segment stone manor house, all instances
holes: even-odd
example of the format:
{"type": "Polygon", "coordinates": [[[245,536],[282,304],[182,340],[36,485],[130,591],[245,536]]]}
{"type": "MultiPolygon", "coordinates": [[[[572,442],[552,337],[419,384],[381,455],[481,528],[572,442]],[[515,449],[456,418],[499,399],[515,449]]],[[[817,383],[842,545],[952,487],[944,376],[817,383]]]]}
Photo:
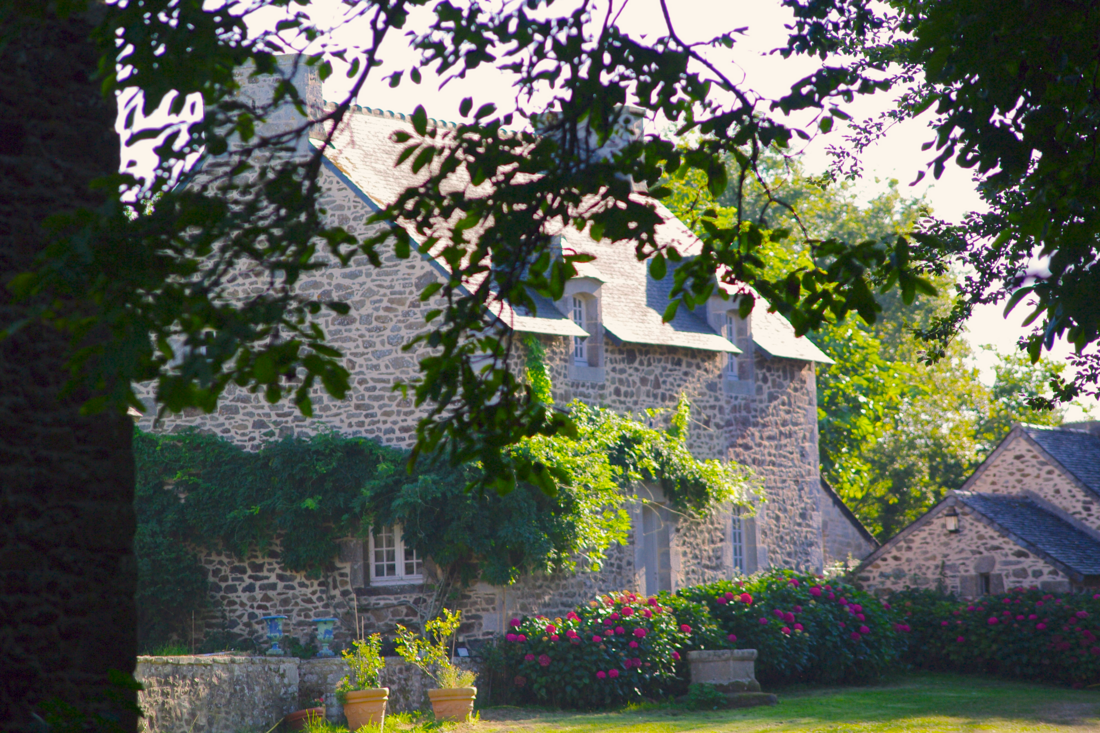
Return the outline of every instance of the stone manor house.
{"type": "MultiPolygon", "coordinates": [[[[815,365],[831,360],[761,301],[745,320],[738,316],[735,301],[716,298],[695,312],[680,311],[670,324],[661,322],[672,280],[654,281],[629,244],[598,242],[571,228],[558,233],[562,245],[596,256],[568,285],[560,302],[539,302],[536,314],[503,308],[493,315],[507,334],[534,334],[544,346],[557,404],[577,399],[635,415],[648,408],[673,408],[682,393],[693,403],[689,448],[698,457],[734,461],[754,467],[766,498],[752,517],[728,510],[691,522],[666,510],[659,490],[639,486],[640,501],[632,508],[633,536],[629,546],[614,548],[600,572],[557,577],[531,577],[505,589],[478,583],[463,595],[464,633],[475,637],[500,632],[509,617],[524,613],[559,614],[599,593],[624,589],[650,593],[777,566],[820,571],[826,563],[866,556],[877,544],[819,478],[815,365]]],[[[301,282],[300,289],[351,305],[347,316],[330,315],[322,324],[332,344],[342,350],[352,376],[352,393],[342,402],[318,393],[314,419],[303,418],[288,404],[271,405],[244,390],[228,391],[214,414],[183,414],[155,427],[149,415],[138,422],[145,431],[200,427],[250,449],[279,436],[311,433],[324,426],[398,447],[410,447],[420,412],[390,387],[417,374],[417,354],[400,348],[425,326],[423,315],[433,304],[419,301],[420,290],[437,279],[444,265],[430,257],[397,258],[390,252],[377,269],[360,256],[344,267],[335,263],[301,282]]],[[[365,540],[344,541],[334,575],[316,580],[285,571],[274,556],[240,560],[227,553],[204,557],[221,611],[206,619],[207,628],[259,637],[259,615],[288,614],[292,634],[308,639],[313,617],[337,616],[344,634],[351,632],[354,614],[367,620],[367,630],[391,631],[393,622],[412,620],[432,578],[432,563],[403,546],[401,527],[388,527],[365,540]]],[[[414,179],[408,167],[393,168],[400,147],[391,140],[395,130],[412,128],[403,115],[354,106],[323,163],[324,208],[333,221],[359,236],[367,235],[365,220],[414,179]]],[[[686,251],[696,241],[690,231],[656,201],[652,203],[665,219],[659,235],[686,251]]],[[[301,68],[294,79],[312,109],[321,104],[319,83],[301,68]]],[[[271,94],[273,79],[241,76],[246,96],[271,94]]]]}
{"type": "Polygon", "coordinates": [[[950,492],[946,498],[867,557],[858,572],[858,580],[868,589],[883,592],[909,587],[942,588],[965,598],[999,593],[1016,586],[1036,586],[1049,591],[1080,591],[1100,587],[1100,423],[1080,423],[1054,428],[1017,425],[958,491],[950,492]]]}

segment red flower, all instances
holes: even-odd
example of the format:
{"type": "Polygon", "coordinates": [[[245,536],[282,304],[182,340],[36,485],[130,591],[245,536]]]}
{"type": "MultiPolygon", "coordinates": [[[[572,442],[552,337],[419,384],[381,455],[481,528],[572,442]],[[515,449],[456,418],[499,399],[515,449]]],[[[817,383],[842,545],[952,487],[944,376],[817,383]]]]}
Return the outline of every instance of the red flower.
{"type": "Polygon", "coordinates": [[[721,605],[724,605],[728,603],[728,600],[723,596],[721,596],[716,598],[716,602],[721,605]]]}
{"type": "Polygon", "coordinates": [[[759,619],[759,623],[762,625],[763,625],[768,623],[768,619],[763,617],[759,619]]]}
{"type": "Polygon", "coordinates": [[[990,617],[987,623],[990,625],[995,625],[998,623],[998,619],[995,617],[990,617]]]}
{"type": "Polygon", "coordinates": [[[800,583],[797,579],[793,578],[789,580],[789,583],[796,587],[797,587],[801,584],[800,583]]]}
{"type": "Polygon", "coordinates": [[[821,587],[813,586],[809,588],[809,593],[816,598],[821,596],[822,592],[821,587]]]}
{"type": "Polygon", "coordinates": [[[1075,613],[1076,617],[1080,619],[1085,619],[1089,617],[1089,615],[1086,611],[1082,610],[1075,613]]]}
{"type": "Polygon", "coordinates": [[[517,627],[521,625],[521,623],[520,619],[516,618],[512,618],[510,622],[510,626],[515,627],[517,627]]]}
{"type": "Polygon", "coordinates": [[[733,600],[735,596],[732,592],[725,592],[724,597],[728,600],[733,600]]]}
{"type": "Polygon", "coordinates": [[[634,611],[631,607],[627,606],[622,608],[621,613],[622,618],[626,618],[633,615],[634,611]]]}
{"type": "Polygon", "coordinates": [[[860,634],[865,635],[869,635],[870,631],[869,627],[865,626],[860,626],[859,631],[860,634]]]}
{"type": "Polygon", "coordinates": [[[636,628],[632,631],[634,636],[639,638],[643,638],[647,635],[647,630],[643,628],[636,628]]]}
{"type": "Polygon", "coordinates": [[[602,639],[599,635],[593,635],[592,640],[595,643],[599,643],[603,640],[602,639]]]}
{"type": "Polygon", "coordinates": [[[783,620],[789,624],[794,623],[795,619],[795,614],[787,612],[783,614],[783,620]]]}
{"type": "Polygon", "coordinates": [[[517,635],[513,633],[508,633],[505,638],[509,642],[513,642],[517,641],[517,635]]]}
{"type": "Polygon", "coordinates": [[[644,618],[648,619],[652,618],[653,614],[649,609],[644,609],[643,614],[644,618]]]}
{"type": "Polygon", "coordinates": [[[860,634],[855,632],[852,632],[850,636],[851,640],[858,641],[860,638],[860,634]]]}
{"type": "Polygon", "coordinates": [[[737,638],[738,637],[734,634],[729,634],[727,639],[731,642],[736,642],[737,638]]]}
{"type": "Polygon", "coordinates": [[[675,651],[672,652],[672,657],[675,661],[679,661],[681,657],[680,656],[679,652],[675,651]]]}
{"type": "Polygon", "coordinates": [[[520,634],[516,636],[516,641],[521,643],[526,642],[527,638],[524,634],[520,634]]]}
{"type": "Polygon", "coordinates": [[[617,669],[612,669],[608,671],[608,676],[612,679],[616,679],[619,675],[619,673],[617,669]]]}
{"type": "Polygon", "coordinates": [[[554,634],[550,636],[550,639],[553,641],[558,641],[560,637],[556,634],[554,634]]]}
{"type": "Polygon", "coordinates": [[[640,668],[642,666],[642,662],[641,659],[636,657],[631,660],[632,665],[636,668],[640,668]]]}
{"type": "Polygon", "coordinates": [[[567,613],[566,618],[569,620],[575,620],[579,622],[580,618],[575,612],[571,611],[567,613]]]}
{"type": "Polygon", "coordinates": [[[617,626],[614,631],[614,633],[620,635],[625,634],[625,629],[621,626],[617,626]]]}
{"type": "Polygon", "coordinates": [[[535,655],[531,653],[529,653],[524,656],[525,661],[530,662],[535,660],[535,655]]]}
{"type": "Polygon", "coordinates": [[[791,629],[785,626],[780,629],[780,630],[782,634],[788,635],[791,633],[791,629]]]}
{"type": "Polygon", "coordinates": [[[1040,631],[1044,631],[1047,627],[1045,623],[1039,622],[1041,623],[1036,624],[1036,629],[1040,631]]]}
{"type": "Polygon", "coordinates": [[[637,641],[630,641],[628,645],[629,648],[635,649],[639,647],[639,645],[637,641]]]}
{"type": "Polygon", "coordinates": [[[740,601],[746,604],[751,605],[753,601],[752,596],[748,593],[742,593],[740,597],[740,601]]]}
{"type": "Polygon", "coordinates": [[[610,616],[610,618],[614,620],[618,620],[621,616],[617,613],[613,612],[610,616]]]}
{"type": "Polygon", "coordinates": [[[607,678],[607,673],[601,670],[596,673],[596,678],[602,680],[607,678]]]}
{"type": "Polygon", "coordinates": [[[799,623],[795,623],[794,626],[794,630],[799,631],[803,631],[804,629],[803,625],[799,623]]]}
{"type": "Polygon", "coordinates": [[[798,614],[803,612],[803,608],[799,605],[795,605],[793,610],[795,614],[798,614]]]}
{"type": "Polygon", "coordinates": [[[690,626],[686,624],[682,624],[680,627],[681,632],[685,633],[686,634],[690,634],[692,630],[690,626]]]}
{"type": "Polygon", "coordinates": [[[779,609],[775,609],[773,612],[775,616],[779,617],[780,619],[784,618],[784,613],[783,611],[779,609]]]}
{"type": "Polygon", "coordinates": [[[578,635],[576,631],[571,629],[570,629],[566,631],[566,636],[571,639],[575,639],[578,635]]]}
{"type": "Polygon", "coordinates": [[[656,597],[649,597],[646,602],[650,606],[656,606],[658,602],[656,597]]]}
{"type": "Polygon", "coordinates": [[[551,658],[545,654],[543,654],[538,657],[538,659],[540,666],[545,667],[549,666],[551,662],[551,658]]]}

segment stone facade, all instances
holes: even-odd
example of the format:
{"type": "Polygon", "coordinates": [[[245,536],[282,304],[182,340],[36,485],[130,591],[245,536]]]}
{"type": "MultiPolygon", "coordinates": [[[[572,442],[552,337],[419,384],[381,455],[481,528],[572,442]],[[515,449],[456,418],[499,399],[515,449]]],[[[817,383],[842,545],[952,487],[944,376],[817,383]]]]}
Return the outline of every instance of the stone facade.
{"type": "Polygon", "coordinates": [[[947,498],[868,557],[857,573],[859,581],[867,588],[881,593],[907,588],[940,588],[966,598],[1019,586],[1034,586],[1057,592],[1100,585],[1100,519],[1096,512],[1096,482],[1100,474],[1100,438],[1088,430],[1016,426],[958,492],[950,492],[947,498]]]}
{"type": "Polygon", "coordinates": [[[885,552],[859,568],[858,580],[865,588],[881,593],[907,588],[941,589],[968,599],[981,594],[975,578],[985,573],[990,579],[989,593],[997,593],[1016,586],[1034,586],[1053,591],[1069,591],[1071,586],[1065,575],[1052,565],[1017,545],[980,515],[959,502],[948,501],[942,504],[928,514],[920,525],[883,548],[885,552]],[[959,514],[958,532],[948,532],[944,525],[944,514],[953,507],[959,514]]]}
{"type": "Polygon", "coordinates": [[[823,485],[821,513],[824,555],[826,564],[840,563],[853,568],[862,559],[868,556],[880,545],[830,488],[823,485]]]}
{"type": "MultiPolygon", "coordinates": [[[[822,491],[819,479],[815,372],[812,360],[776,357],[746,344],[754,378],[737,391],[727,388],[725,352],[650,343],[628,343],[600,335],[600,367],[579,370],[574,363],[571,338],[541,333],[556,403],[563,405],[575,399],[636,415],[653,408],[671,410],[683,394],[692,404],[689,446],[696,457],[736,461],[754,468],[763,492],[755,518],[744,522],[741,570],[748,572],[774,566],[820,571],[825,561],[822,536],[822,491]]],[[[148,416],[138,422],[144,430],[203,429],[250,449],[286,435],[308,435],[322,429],[371,438],[396,447],[411,447],[417,422],[425,413],[392,389],[396,382],[415,380],[424,347],[403,351],[401,347],[425,329],[424,314],[437,304],[419,301],[419,291],[439,278],[439,263],[423,256],[400,259],[383,250],[379,269],[358,256],[345,266],[334,264],[303,279],[298,287],[312,298],[341,300],[351,306],[348,315],[323,314],[318,321],[332,345],[342,350],[351,375],[351,394],[342,401],[314,391],[314,418],[306,419],[287,404],[268,405],[261,396],[230,386],[215,413],[178,415],[158,425],[148,416]]],[[[391,630],[394,622],[412,622],[426,598],[423,585],[370,587],[362,546],[347,543],[333,575],[314,581],[280,569],[276,555],[242,562],[225,554],[205,558],[222,611],[207,618],[204,629],[258,635],[257,619],[269,610],[292,611],[292,633],[306,639],[311,618],[335,615],[343,620],[337,641],[352,633],[356,615],[368,619],[368,629],[391,630]]],[[[629,546],[614,549],[601,571],[572,576],[527,578],[507,589],[476,585],[464,594],[465,634],[483,636],[502,631],[505,619],[519,613],[561,613],[599,593],[622,589],[646,591],[645,545],[639,528],[629,546]]],[[[670,588],[727,577],[735,573],[731,512],[727,508],[704,519],[677,518],[661,507],[661,555],[670,588]]],[[[331,222],[361,238],[369,234],[366,221],[377,206],[337,165],[327,160],[322,173],[323,205],[331,222]]],[[[255,295],[265,284],[255,273],[240,273],[232,284],[239,296],[255,295]]],[[[644,508],[634,507],[636,529],[642,526],[644,508]]],[[[353,115],[373,114],[356,107],[353,115]]]]}

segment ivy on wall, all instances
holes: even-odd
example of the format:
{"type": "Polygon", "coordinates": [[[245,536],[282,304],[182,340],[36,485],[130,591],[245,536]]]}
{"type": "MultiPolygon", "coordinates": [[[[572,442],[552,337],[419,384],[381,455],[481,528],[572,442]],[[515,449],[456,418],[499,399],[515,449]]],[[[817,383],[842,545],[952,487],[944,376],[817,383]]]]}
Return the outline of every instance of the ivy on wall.
{"type": "Polygon", "coordinates": [[[138,550],[143,643],[159,643],[180,627],[170,619],[195,609],[196,599],[204,598],[205,573],[192,551],[227,550],[241,558],[266,551],[278,539],[283,567],[318,578],[333,568],[340,538],[366,535],[371,528],[401,523],[405,542],[440,567],[444,582],[463,586],[478,577],[494,585],[510,585],[529,572],[574,571],[580,558],[590,570],[598,568],[612,544],[626,542],[631,527],[626,507],[631,487],[642,481],[659,481],[674,508],[702,515],[722,503],[740,501],[749,482],[748,470],[736,465],[695,459],[686,447],[689,406],[683,399],[665,431],[607,410],[574,402],[569,406],[578,430],[575,436],[534,436],[513,447],[564,480],[554,495],[524,484],[505,496],[467,491],[481,469],[475,465],[455,467],[423,459],[409,472],[406,453],[370,440],[328,432],[309,437],[287,437],[250,453],[219,437],[194,431],[154,435],[138,430],[134,442],[137,474],[138,550]]]}

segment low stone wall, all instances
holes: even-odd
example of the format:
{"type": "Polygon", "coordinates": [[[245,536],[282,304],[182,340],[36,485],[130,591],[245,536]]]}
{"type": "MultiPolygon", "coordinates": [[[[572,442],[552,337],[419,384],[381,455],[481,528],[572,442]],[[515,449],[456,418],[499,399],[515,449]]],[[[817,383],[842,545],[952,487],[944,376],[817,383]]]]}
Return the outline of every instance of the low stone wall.
{"type": "Polygon", "coordinates": [[[139,657],[135,677],[144,687],[138,702],[144,714],[142,723],[145,733],[244,733],[248,731],[266,731],[286,714],[299,708],[299,660],[295,658],[279,658],[236,656],[186,656],[182,657],[139,657]]]}
{"type": "MultiPolygon", "coordinates": [[[[340,679],[349,674],[348,665],[340,658],[300,660],[296,658],[227,656],[139,657],[136,677],[145,689],[139,694],[139,704],[144,713],[143,726],[144,733],[264,733],[290,712],[312,706],[313,701],[323,697],[328,719],[343,723],[342,710],[335,697],[335,689],[340,679]]],[[[433,686],[430,679],[418,669],[397,657],[387,657],[380,684],[390,689],[387,711],[408,712],[429,708],[427,690],[433,686]]],[[[461,665],[470,668],[465,659],[461,665]]]]}

